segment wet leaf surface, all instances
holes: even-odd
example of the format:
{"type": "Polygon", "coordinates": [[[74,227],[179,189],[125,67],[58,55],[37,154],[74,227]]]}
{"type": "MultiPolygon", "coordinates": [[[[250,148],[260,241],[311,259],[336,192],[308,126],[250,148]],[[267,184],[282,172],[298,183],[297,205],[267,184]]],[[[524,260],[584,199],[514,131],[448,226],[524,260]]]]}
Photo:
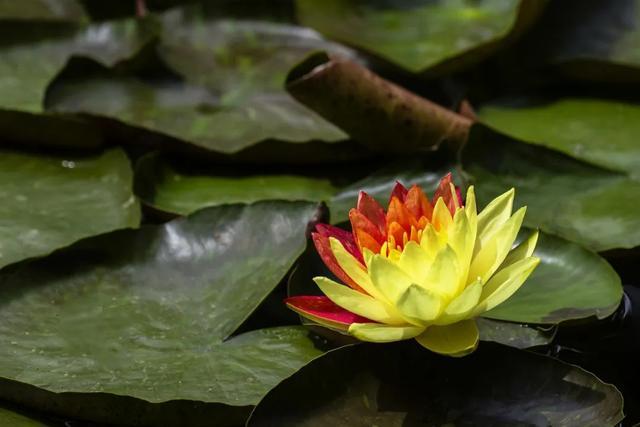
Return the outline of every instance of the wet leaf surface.
{"type": "Polygon", "coordinates": [[[0,341],[7,343],[0,351],[0,376],[4,377],[0,391],[3,397],[64,415],[103,422],[129,419],[142,425],[155,425],[161,420],[182,420],[190,425],[207,425],[217,419],[219,426],[243,422],[248,406],[253,405],[273,386],[320,353],[303,327],[282,327],[248,332],[225,341],[276,286],[304,248],[306,224],[316,216],[316,204],[297,202],[267,202],[251,205],[231,205],[203,210],[189,217],[158,226],[145,226],[135,231],[122,231],[90,239],[45,259],[20,265],[11,271],[0,272],[0,341]],[[183,413],[191,404],[193,413],[183,413]]]}
{"type": "Polygon", "coordinates": [[[0,196],[4,202],[0,207],[0,267],[28,258],[45,255],[56,249],[69,245],[83,238],[123,228],[136,227],[140,224],[140,212],[138,203],[132,191],[133,180],[131,168],[126,154],[119,149],[112,149],[99,156],[89,157],[67,156],[63,157],[43,156],[7,150],[1,151],[0,160],[0,196]]]}
{"type": "Polygon", "coordinates": [[[355,427],[375,425],[394,426],[423,425],[562,426],[613,426],[622,419],[622,397],[615,388],[586,371],[551,358],[490,343],[482,343],[475,353],[462,359],[438,356],[411,342],[392,345],[360,345],[344,347],[330,352],[310,363],[294,375],[281,383],[262,400],[253,413],[248,426],[297,425],[302,426],[350,425],[355,427]]]}

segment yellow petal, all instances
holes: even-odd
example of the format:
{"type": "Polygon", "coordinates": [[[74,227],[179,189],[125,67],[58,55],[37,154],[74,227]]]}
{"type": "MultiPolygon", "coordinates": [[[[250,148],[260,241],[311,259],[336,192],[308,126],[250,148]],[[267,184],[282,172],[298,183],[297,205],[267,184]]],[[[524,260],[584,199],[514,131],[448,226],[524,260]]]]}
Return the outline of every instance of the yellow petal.
{"type": "Polygon", "coordinates": [[[363,341],[382,343],[398,341],[414,338],[422,333],[425,329],[424,327],[414,326],[391,326],[373,323],[354,323],[350,325],[348,333],[363,341]]]}
{"type": "Polygon", "coordinates": [[[518,290],[540,262],[538,258],[534,257],[530,257],[523,260],[518,261],[507,267],[497,272],[485,285],[479,303],[474,310],[473,316],[477,316],[495,307],[510,297],[518,290]]]}
{"type": "Polygon", "coordinates": [[[390,305],[341,284],[335,282],[325,277],[315,277],[314,280],[321,290],[329,299],[342,308],[351,312],[375,321],[387,324],[396,325],[402,325],[406,323],[399,315],[396,309],[390,305]]]}
{"type": "Polygon", "coordinates": [[[488,204],[480,213],[477,220],[478,237],[481,241],[485,241],[491,237],[509,218],[511,216],[515,191],[513,188],[497,197],[488,204]]]}
{"type": "Polygon", "coordinates": [[[467,191],[464,209],[468,219],[470,227],[476,234],[478,221],[477,216],[477,211],[474,187],[470,186],[467,191]]]}
{"type": "Polygon", "coordinates": [[[454,294],[459,293],[467,283],[467,276],[473,253],[476,238],[475,231],[471,229],[468,218],[464,211],[465,210],[459,209],[454,216],[453,224],[450,229],[448,239],[448,243],[455,252],[457,256],[458,262],[460,268],[458,286],[454,294]]]}
{"type": "Polygon", "coordinates": [[[430,323],[440,315],[443,305],[443,301],[441,296],[418,285],[412,284],[399,299],[396,306],[404,317],[410,319],[412,323],[424,326],[430,323]]]}
{"type": "Polygon", "coordinates": [[[331,237],[329,239],[331,249],[339,265],[345,272],[351,278],[364,290],[373,297],[377,299],[384,299],[380,293],[376,289],[373,285],[367,271],[362,264],[351,255],[344,247],[340,241],[335,238],[331,237]]]}
{"type": "Polygon", "coordinates": [[[420,245],[413,241],[411,241],[406,244],[398,261],[398,266],[411,277],[414,283],[419,283],[424,280],[426,272],[430,266],[433,259],[429,255],[420,245]]]}
{"type": "Polygon", "coordinates": [[[416,339],[417,342],[431,351],[441,354],[456,357],[460,357],[468,354],[472,352],[476,349],[479,338],[479,333],[474,319],[467,319],[450,325],[442,326],[430,326],[420,335],[416,339]]]}
{"type": "Polygon", "coordinates": [[[476,240],[476,247],[480,246],[480,249],[474,257],[471,264],[468,277],[468,281],[475,281],[479,276],[485,284],[502,263],[510,250],[521,226],[526,210],[525,206],[515,213],[493,233],[492,237],[485,243],[479,245],[476,240]]]}
{"type": "Polygon", "coordinates": [[[452,298],[458,291],[458,286],[460,275],[460,269],[458,259],[454,250],[448,245],[439,252],[426,274],[424,282],[418,284],[433,292],[441,295],[447,298],[452,298]]]}
{"type": "Polygon", "coordinates": [[[437,232],[432,224],[429,224],[423,229],[420,241],[420,245],[422,249],[426,252],[430,259],[434,259],[439,251],[445,246],[447,239],[446,231],[439,233],[437,232]]]}
{"type": "Polygon", "coordinates": [[[393,304],[394,304],[413,282],[412,278],[408,275],[395,263],[380,255],[374,255],[369,265],[369,272],[371,279],[376,291],[380,293],[393,304]]]}
{"type": "Polygon", "coordinates": [[[436,202],[433,212],[432,217],[432,221],[437,231],[446,230],[448,229],[452,222],[451,214],[443,199],[444,198],[439,198],[436,202]]]}
{"type": "Polygon", "coordinates": [[[501,270],[516,262],[529,257],[532,255],[535,249],[539,235],[539,233],[536,229],[526,240],[522,242],[514,249],[510,251],[500,267],[501,270]]]}
{"type": "Polygon", "coordinates": [[[477,281],[466,287],[464,291],[449,303],[440,317],[435,320],[433,324],[440,325],[445,325],[452,324],[467,318],[471,317],[474,310],[480,300],[483,288],[483,284],[479,279],[477,281]]]}

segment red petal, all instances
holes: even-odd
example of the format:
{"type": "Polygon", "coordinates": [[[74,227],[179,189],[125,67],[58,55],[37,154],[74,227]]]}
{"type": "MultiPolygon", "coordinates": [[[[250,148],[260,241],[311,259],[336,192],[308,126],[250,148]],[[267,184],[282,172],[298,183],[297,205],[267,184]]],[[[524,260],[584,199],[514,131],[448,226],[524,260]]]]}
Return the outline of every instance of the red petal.
{"type": "Polygon", "coordinates": [[[285,303],[288,307],[304,317],[323,325],[343,330],[347,330],[352,323],[376,323],[371,320],[350,312],[338,306],[325,296],[295,296],[285,299],[285,303]]]}
{"type": "Polygon", "coordinates": [[[316,229],[319,234],[325,237],[333,237],[340,241],[347,251],[350,253],[363,264],[365,263],[361,252],[355,241],[352,233],[350,232],[334,226],[326,224],[317,224],[316,229]]]}
{"type": "Polygon", "coordinates": [[[394,197],[398,198],[401,202],[405,202],[404,201],[408,192],[408,190],[398,181],[396,181],[396,183],[391,193],[390,199],[390,203],[393,198],[394,197]]]}
{"type": "MultiPolygon", "coordinates": [[[[451,188],[450,186],[453,182],[451,173],[447,173],[441,180],[435,192],[433,200],[434,205],[437,202],[438,198],[442,197],[445,204],[449,209],[451,211],[452,215],[455,214],[455,203],[453,199],[452,200],[451,188]]],[[[463,207],[462,199],[459,187],[455,186],[456,193],[458,200],[459,205],[463,207]]]]}
{"type": "Polygon", "coordinates": [[[376,200],[365,192],[361,191],[358,198],[356,209],[374,224],[379,229],[381,234],[384,236],[386,224],[385,214],[384,210],[376,200]]]}
{"type": "Polygon", "coordinates": [[[329,269],[334,274],[343,282],[352,288],[366,294],[366,293],[339,265],[330,247],[329,237],[316,233],[312,233],[312,239],[319,255],[324,263],[329,269]]]}

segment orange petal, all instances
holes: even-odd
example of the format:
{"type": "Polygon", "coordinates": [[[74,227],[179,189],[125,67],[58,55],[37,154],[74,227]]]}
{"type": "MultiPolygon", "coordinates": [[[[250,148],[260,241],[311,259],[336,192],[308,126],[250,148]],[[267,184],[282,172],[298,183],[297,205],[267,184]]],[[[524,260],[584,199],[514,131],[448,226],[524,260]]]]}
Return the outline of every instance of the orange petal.
{"type": "Polygon", "coordinates": [[[368,218],[356,209],[351,209],[349,213],[349,217],[354,235],[357,242],[357,235],[356,230],[361,230],[367,233],[379,243],[382,244],[386,239],[384,234],[380,231],[378,227],[371,222],[368,218]]]}
{"type": "Polygon", "coordinates": [[[357,243],[361,249],[367,248],[368,249],[375,253],[379,252],[384,241],[383,242],[379,242],[368,233],[362,229],[356,228],[354,231],[355,238],[357,243]]]}
{"type": "Polygon", "coordinates": [[[376,200],[365,192],[361,191],[358,198],[356,209],[371,221],[376,226],[377,226],[381,234],[384,235],[386,227],[386,218],[384,210],[376,200]]]}
{"type": "Polygon", "coordinates": [[[455,191],[455,196],[451,190],[451,185],[453,184],[452,175],[450,172],[441,179],[441,180],[434,194],[433,202],[434,204],[437,202],[438,198],[442,197],[444,201],[446,206],[448,207],[452,214],[455,214],[455,210],[456,200],[452,197],[457,197],[459,206],[463,206],[462,198],[459,187],[454,185],[455,191]]]}
{"type": "Polygon", "coordinates": [[[400,225],[406,230],[410,230],[412,225],[417,227],[417,221],[409,211],[405,205],[396,197],[393,197],[389,205],[386,218],[387,224],[387,229],[393,222],[397,222],[400,225]]]}
{"type": "Polygon", "coordinates": [[[405,199],[404,203],[410,213],[418,220],[423,216],[431,219],[433,208],[427,197],[424,193],[420,187],[414,184],[409,190],[405,199]]]}
{"type": "Polygon", "coordinates": [[[366,294],[366,293],[339,265],[330,247],[329,237],[314,232],[312,235],[312,239],[319,255],[324,263],[331,272],[343,282],[353,289],[366,294]]]}
{"type": "Polygon", "coordinates": [[[396,249],[397,245],[401,245],[403,241],[406,231],[400,224],[396,222],[392,222],[388,228],[388,235],[389,249],[396,249]]]}

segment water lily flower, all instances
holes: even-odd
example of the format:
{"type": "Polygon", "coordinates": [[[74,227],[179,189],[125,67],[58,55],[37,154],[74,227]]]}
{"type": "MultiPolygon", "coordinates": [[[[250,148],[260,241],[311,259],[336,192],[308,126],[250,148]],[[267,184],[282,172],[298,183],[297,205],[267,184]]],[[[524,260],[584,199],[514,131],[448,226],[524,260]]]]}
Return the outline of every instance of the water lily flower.
{"type": "Polygon", "coordinates": [[[479,332],[474,319],[503,302],[516,292],[539,263],[539,259],[532,255],[538,238],[537,232],[512,249],[525,214],[525,206],[512,214],[514,189],[499,196],[477,214],[473,185],[468,188],[465,204],[449,173],[441,180],[431,202],[418,185],[408,189],[398,182],[394,188],[386,211],[368,194],[361,192],[356,207],[349,212],[352,233],[327,224],[319,224],[311,237],[322,260],[343,284],[322,276],[313,279],[325,296],[293,296],[284,301],[289,307],[304,317],[323,326],[343,331],[363,341],[384,343],[414,338],[421,345],[437,353],[453,356],[462,356],[474,351],[478,344],[479,332]]]}

